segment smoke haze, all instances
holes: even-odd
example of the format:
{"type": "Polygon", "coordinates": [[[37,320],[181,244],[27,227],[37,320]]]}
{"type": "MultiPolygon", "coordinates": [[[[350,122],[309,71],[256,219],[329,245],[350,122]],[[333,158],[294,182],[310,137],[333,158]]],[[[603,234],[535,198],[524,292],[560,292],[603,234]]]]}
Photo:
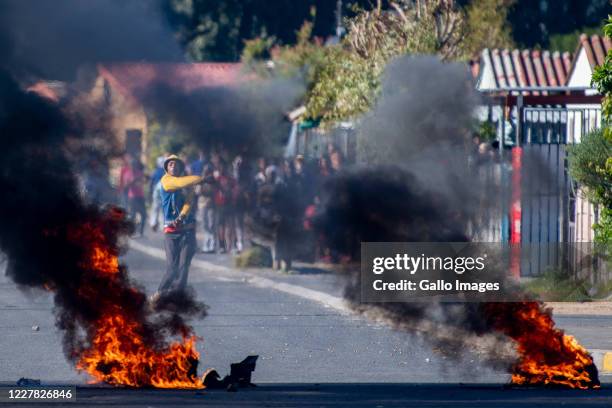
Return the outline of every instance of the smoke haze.
{"type": "Polygon", "coordinates": [[[38,1],[4,0],[0,5],[0,23],[2,30],[0,41],[4,63],[13,69],[40,77],[61,80],[74,80],[76,71],[81,65],[102,62],[127,61],[183,61],[183,54],[164,18],[164,2],[160,0],[145,1],[141,0],[88,0],[38,1]]]}
{"type": "Polygon", "coordinates": [[[79,193],[74,163],[68,153],[67,142],[88,143],[89,131],[85,112],[76,112],[31,92],[25,92],[15,75],[22,79],[49,76],[56,78],[72,78],[80,63],[123,58],[167,58],[180,55],[170,36],[165,38],[162,21],[155,22],[155,2],[97,1],[35,2],[10,1],[1,3],[0,43],[5,57],[0,64],[0,133],[4,154],[0,163],[0,184],[7,198],[0,203],[0,249],[7,259],[6,274],[23,290],[37,289],[53,291],[57,326],[63,331],[65,356],[72,361],[78,360],[80,353],[90,347],[101,318],[119,310],[133,327],[134,333],[155,349],[167,348],[169,335],[189,336],[193,331],[185,320],[190,317],[204,317],[206,305],[195,301],[192,292],[180,293],[181,297],[164,299],[153,311],[148,308],[144,291],[129,278],[126,266],[113,264],[125,248],[122,243],[133,229],[121,209],[101,208],[83,202],[79,193]]]}

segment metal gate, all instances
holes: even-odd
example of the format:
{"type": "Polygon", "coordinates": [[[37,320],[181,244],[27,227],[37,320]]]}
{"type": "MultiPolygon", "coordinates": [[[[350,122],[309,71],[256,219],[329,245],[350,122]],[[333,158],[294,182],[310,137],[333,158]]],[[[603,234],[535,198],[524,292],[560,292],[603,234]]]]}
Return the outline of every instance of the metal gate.
{"type": "Polygon", "coordinates": [[[523,246],[529,246],[532,250],[529,256],[523,259],[521,266],[521,276],[533,276],[542,273],[545,265],[557,265],[561,262],[568,261],[573,265],[581,258],[576,251],[583,253],[585,249],[576,247],[575,242],[584,242],[587,246],[593,239],[591,226],[597,215],[596,208],[581,196],[577,184],[569,177],[566,145],[580,142],[583,135],[600,126],[601,120],[601,111],[597,108],[554,108],[526,107],[521,110],[519,128],[519,143],[522,149],[523,165],[521,176],[521,242],[523,246]]]}

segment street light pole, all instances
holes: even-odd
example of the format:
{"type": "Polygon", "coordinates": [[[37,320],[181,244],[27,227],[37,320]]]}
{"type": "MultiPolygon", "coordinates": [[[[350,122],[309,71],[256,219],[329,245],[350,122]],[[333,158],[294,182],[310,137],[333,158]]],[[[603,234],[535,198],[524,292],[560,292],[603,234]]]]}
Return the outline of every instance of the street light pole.
{"type": "Polygon", "coordinates": [[[344,29],[342,25],[342,7],[343,5],[342,0],[337,0],[336,5],[336,35],[338,39],[339,42],[344,32],[344,29]]]}

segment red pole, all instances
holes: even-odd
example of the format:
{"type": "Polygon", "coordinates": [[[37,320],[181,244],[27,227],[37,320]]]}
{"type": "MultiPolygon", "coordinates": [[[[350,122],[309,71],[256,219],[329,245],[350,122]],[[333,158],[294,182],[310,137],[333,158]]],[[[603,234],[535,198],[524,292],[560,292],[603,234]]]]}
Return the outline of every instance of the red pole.
{"type": "Polygon", "coordinates": [[[511,276],[515,278],[520,278],[520,254],[521,232],[521,183],[522,151],[522,147],[514,147],[512,150],[512,184],[511,207],[511,212],[510,216],[511,220],[510,243],[511,247],[510,268],[511,276]]]}

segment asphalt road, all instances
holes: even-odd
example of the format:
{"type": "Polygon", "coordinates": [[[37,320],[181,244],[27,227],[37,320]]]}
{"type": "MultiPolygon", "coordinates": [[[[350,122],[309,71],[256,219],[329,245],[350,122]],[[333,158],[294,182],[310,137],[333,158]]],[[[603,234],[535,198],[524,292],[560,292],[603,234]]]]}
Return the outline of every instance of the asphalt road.
{"type": "MultiPolygon", "coordinates": [[[[352,406],[362,405],[373,406],[409,406],[408,402],[424,406],[443,406],[443,402],[453,401],[452,406],[472,406],[467,401],[487,395],[485,403],[496,407],[524,405],[521,395],[530,400],[575,402],[612,405],[611,392],[606,388],[588,394],[546,390],[503,390],[500,385],[508,381],[508,374],[484,366],[469,351],[461,360],[452,360],[432,350],[425,341],[416,336],[395,331],[310,299],[258,284],[237,271],[229,275],[194,266],[190,276],[190,282],[200,298],[210,306],[207,319],[192,322],[196,333],[204,339],[198,346],[202,368],[215,367],[222,375],[229,371],[229,364],[252,354],[260,356],[253,379],[261,387],[236,394],[210,391],[204,393],[84,388],[79,394],[92,396],[88,402],[105,405],[118,405],[117,395],[136,405],[163,400],[164,407],[208,401],[214,405],[234,397],[241,407],[257,401],[269,406],[283,406],[312,401],[323,407],[351,401],[352,406]],[[426,386],[390,385],[392,383],[430,383],[426,386]],[[468,383],[473,386],[442,385],[468,383]]],[[[0,384],[8,385],[23,377],[41,379],[43,383],[86,385],[88,377],[75,371],[63,356],[61,334],[54,326],[51,295],[45,292],[22,292],[2,274],[0,278],[0,384]]],[[[560,326],[576,336],[587,348],[611,349],[612,316],[567,316],[556,319],[560,326]]],[[[124,258],[134,279],[149,293],[154,292],[163,272],[163,261],[139,251],[130,251],[124,258]]],[[[301,275],[281,275],[271,271],[256,271],[269,282],[279,282],[335,295],[339,292],[333,275],[304,269],[301,275]]],[[[197,259],[229,265],[227,258],[198,254],[197,259]]],[[[157,237],[139,242],[155,248],[160,242],[157,237]]]]}
{"type": "MultiPolygon", "coordinates": [[[[195,406],[218,407],[318,407],[374,407],[378,408],[401,407],[434,407],[471,408],[475,407],[506,408],[539,407],[609,407],[612,402],[612,390],[604,389],[589,391],[538,389],[507,389],[498,385],[414,384],[265,384],[255,388],[245,389],[232,393],[221,391],[193,391],[140,389],[136,390],[82,387],[76,389],[76,401],[62,405],[70,407],[184,407],[195,406]]],[[[20,407],[40,407],[45,405],[38,403],[21,402],[13,406],[20,407]]],[[[0,392],[5,392],[6,388],[0,386],[0,392]]]]}

